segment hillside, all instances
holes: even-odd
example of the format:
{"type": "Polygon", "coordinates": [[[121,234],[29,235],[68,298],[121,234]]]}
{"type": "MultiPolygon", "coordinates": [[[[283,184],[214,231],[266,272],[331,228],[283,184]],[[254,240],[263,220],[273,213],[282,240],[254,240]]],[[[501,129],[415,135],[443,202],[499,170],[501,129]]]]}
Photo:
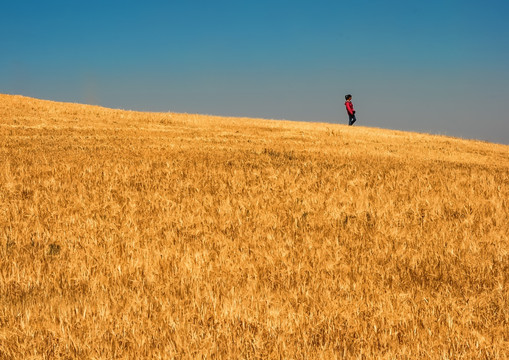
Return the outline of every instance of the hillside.
{"type": "Polygon", "coordinates": [[[0,358],[179,358],[184,359],[207,358],[508,358],[509,341],[509,146],[423,134],[340,125],[167,113],[145,113],[39,100],[0,94],[0,358]]]}

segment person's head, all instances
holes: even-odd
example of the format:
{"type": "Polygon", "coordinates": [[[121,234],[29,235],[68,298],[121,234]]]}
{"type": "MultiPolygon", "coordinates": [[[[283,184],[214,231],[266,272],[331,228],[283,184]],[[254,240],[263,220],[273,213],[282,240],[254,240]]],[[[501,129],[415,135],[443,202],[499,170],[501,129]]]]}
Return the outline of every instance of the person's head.
{"type": "Polygon", "coordinates": [[[345,100],[348,101],[352,99],[352,95],[350,94],[346,95],[345,96],[345,100]]]}

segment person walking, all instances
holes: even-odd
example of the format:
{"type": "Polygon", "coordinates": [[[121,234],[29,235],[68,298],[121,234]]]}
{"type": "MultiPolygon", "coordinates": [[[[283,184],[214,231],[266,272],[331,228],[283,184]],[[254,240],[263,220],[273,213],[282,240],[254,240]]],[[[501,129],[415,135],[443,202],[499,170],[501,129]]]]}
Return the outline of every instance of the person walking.
{"type": "Polygon", "coordinates": [[[356,121],[356,119],[354,107],[352,101],[351,103],[352,96],[353,95],[349,94],[345,96],[345,104],[346,108],[349,118],[349,126],[353,125],[356,121]]]}

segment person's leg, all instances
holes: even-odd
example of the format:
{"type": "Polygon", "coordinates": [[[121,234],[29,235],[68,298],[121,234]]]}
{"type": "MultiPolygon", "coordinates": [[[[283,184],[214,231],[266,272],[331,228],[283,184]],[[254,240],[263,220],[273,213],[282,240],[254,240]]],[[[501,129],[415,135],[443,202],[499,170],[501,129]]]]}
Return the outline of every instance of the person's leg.
{"type": "Polygon", "coordinates": [[[353,125],[353,124],[356,120],[356,119],[355,115],[352,114],[351,116],[349,113],[349,126],[353,125]]]}

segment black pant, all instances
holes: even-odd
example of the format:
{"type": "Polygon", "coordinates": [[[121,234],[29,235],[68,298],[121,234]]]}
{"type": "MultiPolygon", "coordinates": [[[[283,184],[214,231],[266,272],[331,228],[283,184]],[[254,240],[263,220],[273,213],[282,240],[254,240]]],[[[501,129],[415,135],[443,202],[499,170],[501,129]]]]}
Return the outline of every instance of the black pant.
{"type": "Polygon", "coordinates": [[[349,126],[354,125],[352,124],[356,122],[356,119],[355,114],[348,114],[349,116],[349,126]]]}

